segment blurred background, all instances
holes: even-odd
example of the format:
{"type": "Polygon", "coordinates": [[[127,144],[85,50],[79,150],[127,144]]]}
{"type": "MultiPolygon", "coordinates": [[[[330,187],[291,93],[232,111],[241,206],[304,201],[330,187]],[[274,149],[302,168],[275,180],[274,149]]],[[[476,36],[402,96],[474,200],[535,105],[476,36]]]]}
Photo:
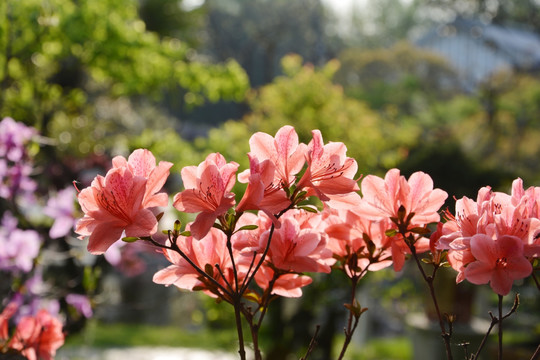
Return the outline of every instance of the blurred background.
{"type": "MultiPolygon", "coordinates": [[[[183,166],[197,164],[214,151],[247,168],[248,139],[255,131],[274,133],[285,124],[294,125],[302,141],[309,142],[312,129],[321,129],[325,141],[343,141],[359,165],[359,173],[383,175],[388,168],[399,167],[405,176],[422,169],[433,177],[436,186],[450,193],[447,207],[453,211],[453,199],[467,196],[475,199],[479,188],[488,184],[496,190],[508,191],[512,180],[521,176],[526,187],[540,185],[540,1],[534,0],[21,0],[0,2],[0,118],[9,117],[36,129],[40,136],[30,153],[35,168],[29,176],[36,182],[35,194],[44,199],[76,182],[84,189],[96,174],[106,172],[114,155],[125,155],[139,147],[149,148],[158,159],[175,163],[167,188],[170,194],[181,190],[179,172],[183,166]]],[[[165,264],[148,249],[118,249],[117,259],[89,258],[72,233],[55,240],[44,231],[51,226],[51,219],[39,222],[46,244],[65,257],[55,257],[42,275],[45,282],[55,287],[90,295],[94,316],[71,316],[67,348],[150,345],[188,346],[194,344],[235,351],[231,310],[204,297],[154,285],[150,277],[165,264]]],[[[362,306],[370,307],[350,353],[350,359],[421,359],[414,346],[416,329],[425,344],[430,311],[425,309],[423,290],[413,272],[406,268],[403,273],[383,272],[368,275],[361,289],[362,306]],[[402,321],[412,314],[424,313],[426,319],[402,321]]],[[[301,300],[275,301],[264,336],[270,359],[298,358],[307,345],[317,323],[322,325],[319,345],[312,359],[328,359],[339,340],[345,316],[346,281],[338,274],[315,279],[301,300]]],[[[471,331],[476,315],[488,320],[487,313],[496,304],[488,291],[468,289],[465,283],[455,288],[451,272],[443,297],[462,300],[464,331],[471,331]]],[[[514,359],[527,358],[520,351],[540,336],[538,303],[526,282],[520,287],[523,311],[530,312],[533,331],[520,322],[510,325],[515,331],[508,341],[515,345],[514,359]]],[[[12,202],[0,197],[0,215],[13,209],[12,202]]],[[[2,291],[8,292],[14,278],[4,276],[2,291]]],[[[36,215],[31,212],[18,212],[21,225],[30,227],[21,220],[36,215]]],[[[60,300],[60,308],[69,309],[67,301],[60,300]]]]}

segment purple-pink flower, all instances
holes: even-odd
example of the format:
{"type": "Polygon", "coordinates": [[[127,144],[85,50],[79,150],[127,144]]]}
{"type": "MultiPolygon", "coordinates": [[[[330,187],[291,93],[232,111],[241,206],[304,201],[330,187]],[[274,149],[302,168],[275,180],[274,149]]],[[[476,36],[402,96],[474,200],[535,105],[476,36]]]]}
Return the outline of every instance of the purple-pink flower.
{"type": "Polygon", "coordinates": [[[59,238],[70,234],[75,225],[76,221],[74,214],[74,202],[76,198],[75,190],[72,186],[59,191],[55,197],[50,197],[44,210],[44,213],[55,220],[49,232],[49,236],[52,238],[59,238]]]}
{"type": "Polygon", "coordinates": [[[33,230],[22,230],[17,227],[17,220],[7,211],[2,218],[2,225],[0,228],[0,269],[15,272],[29,272],[33,268],[35,258],[38,256],[40,248],[42,242],[37,232],[33,230]]]}

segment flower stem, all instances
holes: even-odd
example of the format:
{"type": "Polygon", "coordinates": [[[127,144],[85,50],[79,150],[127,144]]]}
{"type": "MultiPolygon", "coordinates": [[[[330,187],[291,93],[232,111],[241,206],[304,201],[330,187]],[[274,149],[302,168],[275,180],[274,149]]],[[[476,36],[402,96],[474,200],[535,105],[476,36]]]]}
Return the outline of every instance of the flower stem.
{"type": "Polygon", "coordinates": [[[498,326],[498,360],[502,360],[503,348],[503,342],[502,344],[503,338],[503,328],[502,324],[503,320],[502,309],[503,296],[499,294],[498,297],[498,313],[499,317],[498,326]]]}
{"type": "Polygon", "coordinates": [[[342,360],[349,345],[352,339],[352,337],[358,325],[361,313],[361,308],[355,309],[358,302],[356,300],[356,290],[358,283],[359,279],[363,276],[364,272],[367,271],[367,267],[360,275],[352,276],[351,279],[352,284],[351,287],[351,299],[347,324],[347,326],[344,330],[345,335],[345,339],[338,360],[342,360]],[[360,311],[359,313],[354,310],[360,311]]]}
{"type": "Polygon", "coordinates": [[[441,330],[441,335],[444,341],[447,358],[447,360],[453,360],[450,343],[451,331],[451,324],[450,327],[450,331],[447,331],[444,322],[438,303],[435,292],[435,289],[433,284],[434,280],[434,275],[437,269],[436,267],[434,271],[433,276],[428,276],[425,272],[421,264],[415,249],[414,244],[409,244],[409,242],[406,242],[411,252],[419,270],[423,278],[428,285],[431,297],[438,317],[439,323],[441,330]]]}
{"type": "Polygon", "coordinates": [[[237,296],[235,296],[234,301],[235,320],[237,329],[239,348],[238,352],[239,352],[241,360],[245,360],[246,359],[246,355],[244,341],[242,325],[241,314],[241,297],[237,296]]]}

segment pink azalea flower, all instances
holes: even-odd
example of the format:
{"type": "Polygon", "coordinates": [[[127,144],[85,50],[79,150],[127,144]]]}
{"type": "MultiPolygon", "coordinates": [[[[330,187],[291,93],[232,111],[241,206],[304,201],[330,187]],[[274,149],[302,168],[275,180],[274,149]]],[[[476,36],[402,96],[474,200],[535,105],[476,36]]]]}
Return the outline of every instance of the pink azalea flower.
{"type": "MultiPolygon", "coordinates": [[[[286,216],[279,220],[282,224],[280,228],[274,231],[266,261],[276,268],[281,270],[295,272],[330,272],[330,266],[327,261],[332,258],[332,254],[330,250],[326,248],[326,237],[321,233],[312,229],[301,229],[299,223],[292,216],[286,216]]],[[[262,249],[266,246],[269,235],[269,230],[260,236],[260,248],[262,249]]]]}
{"type": "Polygon", "coordinates": [[[26,316],[22,318],[17,325],[15,332],[10,343],[10,347],[21,352],[28,360],[50,360],[54,359],[57,349],[61,347],[64,343],[64,335],[62,332],[62,323],[56,318],[52,316],[45,310],[40,310],[35,317],[26,316]]]}
{"type": "MultiPolygon", "coordinates": [[[[188,257],[200,268],[205,271],[210,267],[212,270],[212,277],[222,285],[227,288],[227,283],[232,284],[234,283],[231,259],[226,245],[227,239],[223,232],[215,228],[211,228],[206,236],[199,240],[191,236],[187,237],[182,237],[178,239],[178,246],[184,253],[188,257]],[[224,273],[225,280],[220,274],[216,266],[216,263],[224,273]]],[[[218,297],[211,290],[207,283],[201,280],[201,275],[182,257],[176,251],[168,250],[164,250],[165,257],[173,264],[159,271],[153,276],[153,281],[158,284],[162,284],[167,286],[174,285],[179,288],[193,291],[196,290],[204,290],[204,292],[213,297],[218,297]]]]}
{"type": "Polygon", "coordinates": [[[485,284],[489,282],[492,289],[499,295],[505,295],[509,293],[515,280],[521,279],[529,276],[532,272],[532,265],[523,255],[523,242],[517,237],[509,235],[504,235],[496,239],[484,234],[477,234],[472,237],[470,242],[472,255],[477,259],[465,268],[465,278],[472,283],[477,284],[485,284]]]}
{"type": "MultiPolygon", "coordinates": [[[[370,220],[353,211],[342,211],[335,216],[335,220],[324,230],[329,236],[328,246],[336,256],[342,258],[347,275],[351,277],[357,275],[357,271],[350,268],[350,258],[354,253],[357,259],[355,266],[362,271],[366,269],[370,271],[377,271],[392,265],[392,246],[397,246],[397,239],[389,237],[384,232],[391,227],[390,220],[386,219],[379,221],[370,220]],[[371,244],[367,244],[364,238],[366,235],[371,240],[371,244]]],[[[401,265],[399,259],[403,258],[403,263],[405,258],[404,254],[399,256],[395,264],[401,265]]]]}
{"type": "Polygon", "coordinates": [[[438,222],[440,218],[438,211],[448,196],[446,192],[440,189],[434,189],[432,180],[430,176],[422,172],[417,172],[412,174],[407,181],[404,176],[400,176],[400,171],[397,169],[391,169],[387,173],[384,179],[371,175],[366,176],[361,183],[361,187],[363,198],[360,204],[361,212],[366,216],[372,219],[378,219],[384,217],[398,217],[398,210],[402,205],[406,211],[405,218],[411,213],[415,213],[410,223],[416,226],[422,226],[434,222],[438,222]]]}
{"type": "Polygon", "coordinates": [[[167,206],[168,202],[168,195],[165,193],[158,193],[164,185],[169,175],[170,168],[174,165],[170,162],[162,161],[156,166],[156,160],[152,153],[146,149],[136,149],[128,158],[128,160],[121,156],[116,156],[112,161],[114,168],[127,167],[134,176],[139,176],[147,179],[146,187],[142,204],[144,208],[163,206],[167,206]]]}
{"type": "Polygon", "coordinates": [[[189,166],[182,169],[181,174],[185,190],[175,195],[173,205],[177,210],[192,213],[200,212],[191,227],[191,234],[196,239],[200,239],[206,235],[218,217],[222,215],[235,204],[234,193],[230,192],[235,182],[235,174],[239,165],[234,162],[227,163],[224,157],[218,153],[214,153],[209,155],[199,166],[189,166]]]}
{"type": "Polygon", "coordinates": [[[6,341],[10,338],[8,329],[9,321],[17,311],[18,306],[16,302],[10,302],[4,309],[0,315],[0,345],[6,341]]]}
{"type": "MultiPolygon", "coordinates": [[[[302,297],[302,292],[301,288],[312,283],[312,279],[308,276],[296,274],[287,273],[285,274],[280,274],[278,278],[274,282],[271,294],[286,297],[293,298],[302,297]]],[[[263,290],[267,290],[271,281],[275,274],[274,270],[266,266],[262,266],[256,274],[255,279],[257,283],[263,290]]]]}
{"type": "Polygon", "coordinates": [[[465,279],[465,272],[469,263],[474,262],[476,258],[471,249],[471,239],[478,234],[483,234],[494,239],[499,239],[506,235],[520,239],[523,247],[523,256],[531,258],[536,257],[540,254],[540,246],[537,242],[537,236],[540,232],[540,220],[534,217],[536,213],[536,193],[534,188],[524,190],[521,179],[516,179],[513,183],[511,195],[500,192],[494,192],[488,187],[480,188],[476,201],[464,197],[456,201],[456,215],[446,214],[449,219],[443,226],[443,235],[439,240],[438,249],[449,249],[448,259],[451,265],[458,272],[457,283],[465,279]]]}
{"type": "Polygon", "coordinates": [[[75,231],[82,237],[89,236],[88,251],[94,254],[102,254],[115,242],[120,239],[125,230],[125,236],[141,237],[153,235],[157,230],[157,221],[155,216],[150,210],[143,207],[143,201],[147,180],[140,176],[136,176],[126,167],[110,169],[105,178],[99,175],[93,180],[91,186],[81,191],[78,195],[80,205],[85,214],[83,218],[78,221],[75,231]]]}
{"type": "Polygon", "coordinates": [[[322,136],[319,130],[312,130],[313,140],[308,144],[307,157],[308,166],[306,171],[296,187],[308,189],[308,196],[316,195],[320,200],[327,202],[331,202],[331,207],[346,207],[352,204],[358,204],[360,200],[360,196],[354,192],[359,190],[356,180],[353,179],[357,171],[357,164],[355,160],[346,156],[346,146],[340,142],[330,142],[324,146],[322,136]]]}
{"type": "Polygon", "coordinates": [[[276,170],[274,180],[275,186],[288,187],[294,183],[295,179],[295,175],[301,171],[305,162],[305,158],[306,144],[299,144],[298,135],[292,126],[287,125],[279,129],[276,134],[275,138],[268,134],[260,132],[255,133],[249,140],[251,154],[261,162],[265,160],[270,160],[274,165],[276,170]]]}
{"type": "Polygon", "coordinates": [[[276,215],[288,207],[291,203],[282,187],[274,184],[275,165],[268,159],[261,162],[251,154],[248,154],[250,161],[250,166],[249,173],[244,171],[239,176],[239,182],[248,183],[246,191],[243,197],[236,208],[236,212],[242,212],[246,210],[261,210],[274,220],[276,215]]]}

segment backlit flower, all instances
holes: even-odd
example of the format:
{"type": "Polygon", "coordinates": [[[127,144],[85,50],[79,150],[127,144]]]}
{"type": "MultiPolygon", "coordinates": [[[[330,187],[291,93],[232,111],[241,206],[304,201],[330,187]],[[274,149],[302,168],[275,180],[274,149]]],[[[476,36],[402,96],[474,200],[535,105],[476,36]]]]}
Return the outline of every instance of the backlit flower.
{"type": "Polygon", "coordinates": [[[331,202],[331,207],[343,207],[347,205],[356,204],[360,201],[360,197],[355,191],[359,190],[356,180],[353,179],[357,171],[358,166],[355,160],[346,156],[346,146],[340,142],[330,142],[324,146],[322,136],[319,130],[312,130],[313,140],[308,144],[307,155],[307,160],[308,166],[297,187],[307,189],[307,196],[315,195],[321,200],[327,202],[331,202]]]}
{"type": "Polygon", "coordinates": [[[164,161],[160,161],[156,167],[156,159],[150,151],[145,149],[136,149],[128,158],[128,160],[121,156],[116,156],[112,161],[114,168],[126,167],[131,171],[134,176],[139,176],[147,179],[144,196],[142,203],[144,208],[163,206],[167,206],[168,202],[168,195],[165,193],[158,193],[162,188],[166,181],[169,174],[170,169],[174,164],[164,161]]]}
{"type": "Polygon", "coordinates": [[[235,182],[235,174],[239,165],[234,162],[227,163],[224,157],[218,153],[214,153],[209,155],[199,166],[192,166],[184,167],[181,172],[185,190],[175,195],[173,205],[177,210],[192,213],[200,212],[191,227],[191,234],[196,239],[200,239],[206,235],[218,217],[222,215],[235,204],[234,193],[230,192],[235,182]]]}
{"type": "Polygon", "coordinates": [[[140,176],[135,176],[127,167],[120,167],[109,170],[105,177],[99,175],[95,178],[90,187],[82,190],[78,195],[78,199],[85,216],[77,222],[76,231],[82,238],[89,235],[88,251],[94,254],[102,254],[115,242],[120,239],[125,230],[125,236],[139,237],[153,235],[157,230],[157,220],[155,216],[150,210],[143,207],[143,202],[147,180],[140,176]]]}
{"type": "Polygon", "coordinates": [[[470,243],[471,251],[476,260],[467,265],[464,275],[467,280],[475,284],[485,284],[489,282],[492,289],[499,295],[505,295],[509,293],[515,280],[521,279],[530,275],[532,271],[532,265],[523,255],[523,242],[515,236],[505,235],[496,239],[484,234],[477,234],[472,237],[470,243]]]}
{"type": "Polygon", "coordinates": [[[298,136],[295,130],[292,126],[287,125],[279,129],[274,138],[268,134],[260,132],[255,133],[249,140],[251,154],[261,162],[268,159],[274,164],[276,170],[274,180],[276,186],[288,187],[294,183],[295,177],[302,169],[305,162],[305,158],[306,144],[299,144],[298,136]]]}
{"type": "Polygon", "coordinates": [[[422,226],[434,222],[438,222],[440,218],[438,211],[448,196],[446,192],[440,189],[433,189],[433,181],[429,175],[422,172],[414,172],[407,181],[403,175],[401,177],[399,169],[390,169],[383,179],[373,175],[369,175],[364,178],[361,184],[361,188],[363,197],[360,205],[361,211],[364,215],[374,219],[385,217],[391,217],[398,218],[398,210],[402,205],[406,211],[405,219],[409,214],[414,213],[410,223],[416,226],[422,226]]]}

